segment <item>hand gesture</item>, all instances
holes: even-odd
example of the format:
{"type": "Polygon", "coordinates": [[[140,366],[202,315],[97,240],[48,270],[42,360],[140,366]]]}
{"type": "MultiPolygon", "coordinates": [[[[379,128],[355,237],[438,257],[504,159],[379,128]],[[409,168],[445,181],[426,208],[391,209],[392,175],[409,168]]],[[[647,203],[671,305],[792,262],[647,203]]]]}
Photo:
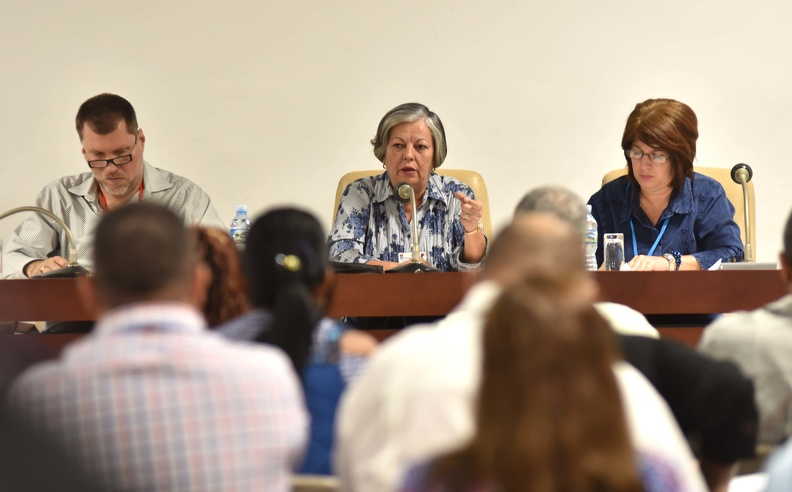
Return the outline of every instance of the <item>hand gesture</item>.
{"type": "Polygon", "coordinates": [[[460,218],[464,231],[468,233],[476,231],[483,215],[483,206],[480,201],[470,198],[459,191],[453,194],[461,203],[461,209],[460,218]]]}

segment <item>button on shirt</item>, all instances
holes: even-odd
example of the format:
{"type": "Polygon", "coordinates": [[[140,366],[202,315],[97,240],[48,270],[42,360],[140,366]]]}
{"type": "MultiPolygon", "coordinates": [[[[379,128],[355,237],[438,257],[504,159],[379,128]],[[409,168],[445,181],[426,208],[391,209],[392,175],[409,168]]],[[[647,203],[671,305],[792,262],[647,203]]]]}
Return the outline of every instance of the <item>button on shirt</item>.
{"type": "Polygon", "coordinates": [[[589,199],[589,203],[592,207],[592,213],[598,225],[598,247],[596,255],[598,264],[603,263],[603,233],[624,233],[624,249],[625,261],[631,260],[634,254],[630,220],[632,220],[635,230],[637,254],[646,255],[660,232],[664,220],[668,219],[668,226],[653,254],[657,256],[677,251],[684,255],[693,254],[702,269],[707,269],[720,259],[725,262],[742,260],[744,253],[739,228],[733,220],[734,208],[726,196],[722,186],[716,180],[695,172],[692,179],[686,178],[681,189],[672,199],[656,225],[651,223],[639,204],[639,189],[629,176],[623,176],[605,185],[589,199]]]}
{"type": "MultiPolygon", "coordinates": [[[[399,261],[399,254],[411,251],[411,226],[407,219],[402,201],[393,191],[387,173],[355,180],[343,192],[330,239],[330,261],[364,263],[370,260],[399,261]]],[[[461,204],[453,193],[460,192],[469,197],[475,199],[472,189],[454,178],[433,173],[429,178],[425,198],[418,208],[419,242],[420,250],[426,254],[429,264],[442,271],[462,271],[476,269],[480,263],[466,263],[460,260],[464,244],[464,230],[460,220],[461,204]]]]}
{"type": "MultiPolygon", "coordinates": [[[[91,270],[93,233],[102,213],[97,192],[97,184],[91,172],[63,177],[43,188],[36,199],[36,205],[52,212],[63,220],[72,232],[75,241],[76,261],[91,270]]],[[[156,168],[144,162],[144,190],[142,198],[163,204],[182,216],[186,223],[224,227],[208,195],[199,187],[187,179],[164,170],[156,168]]],[[[67,253],[63,249],[67,243],[66,234],[56,225],[34,213],[30,213],[21,225],[17,227],[3,245],[2,258],[2,278],[24,278],[23,269],[29,262],[55,255],[66,257],[67,253]]],[[[132,201],[140,199],[136,193],[132,201]]]]}
{"type": "Polygon", "coordinates": [[[199,312],[180,304],[142,304],[114,310],[99,321],[93,333],[70,345],[59,360],[38,365],[23,374],[9,392],[10,403],[63,442],[108,490],[147,491],[289,490],[290,469],[300,457],[307,434],[307,419],[300,386],[287,357],[280,350],[262,345],[236,344],[207,331],[199,312]]]}

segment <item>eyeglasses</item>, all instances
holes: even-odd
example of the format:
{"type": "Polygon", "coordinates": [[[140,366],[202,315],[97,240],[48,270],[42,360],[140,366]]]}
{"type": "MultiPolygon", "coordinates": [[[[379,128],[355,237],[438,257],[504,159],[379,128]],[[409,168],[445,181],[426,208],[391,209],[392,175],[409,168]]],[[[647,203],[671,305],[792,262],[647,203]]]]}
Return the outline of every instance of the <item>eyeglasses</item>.
{"type": "Polygon", "coordinates": [[[645,155],[655,164],[663,164],[667,162],[669,158],[668,154],[664,152],[658,151],[654,151],[650,153],[647,153],[636,147],[634,147],[625,152],[629,158],[637,161],[641,160],[645,155]]]}
{"type": "MultiPolygon", "coordinates": [[[[89,167],[94,169],[107,167],[109,164],[113,164],[118,167],[125,165],[129,163],[133,160],[132,154],[126,154],[110,159],[101,159],[91,160],[87,161],[89,167]]],[[[132,150],[136,145],[138,140],[136,132],[135,135],[135,141],[131,147],[132,150]]]]}

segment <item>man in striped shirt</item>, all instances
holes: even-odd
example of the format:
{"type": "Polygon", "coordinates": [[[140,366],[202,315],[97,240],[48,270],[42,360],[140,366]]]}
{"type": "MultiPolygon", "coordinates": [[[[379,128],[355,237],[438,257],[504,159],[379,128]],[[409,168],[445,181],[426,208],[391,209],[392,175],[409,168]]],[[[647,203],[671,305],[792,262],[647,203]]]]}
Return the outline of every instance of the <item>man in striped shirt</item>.
{"type": "MultiPolygon", "coordinates": [[[[143,159],[146,136],[138,124],[135,111],[129,101],[115,94],[100,94],[85,101],[78,110],[75,123],[89,171],[76,175],[63,177],[45,186],[37,198],[36,205],[50,211],[63,220],[74,236],[76,258],[71,258],[90,270],[93,230],[102,214],[124,204],[145,199],[162,203],[176,211],[187,223],[219,226],[223,225],[208,195],[199,187],[187,179],[151,165],[143,159]]],[[[26,220],[8,237],[3,246],[2,278],[21,278],[44,274],[67,265],[65,245],[67,237],[60,227],[38,215],[33,215],[26,220]]]]}
{"type": "Polygon", "coordinates": [[[195,249],[181,219],[171,209],[142,201],[105,214],[96,230],[94,254],[95,279],[81,278],[87,300],[95,305],[100,316],[94,332],[69,346],[59,360],[34,366],[20,377],[9,392],[9,402],[37,426],[52,433],[76,455],[89,474],[110,490],[141,491],[183,490],[200,491],[237,490],[287,491],[292,467],[302,454],[307,432],[307,418],[298,381],[285,354],[275,348],[257,344],[236,344],[207,331],[203,318],[190,302],[206,285],[208,269],[196,259],[195,249]]]}

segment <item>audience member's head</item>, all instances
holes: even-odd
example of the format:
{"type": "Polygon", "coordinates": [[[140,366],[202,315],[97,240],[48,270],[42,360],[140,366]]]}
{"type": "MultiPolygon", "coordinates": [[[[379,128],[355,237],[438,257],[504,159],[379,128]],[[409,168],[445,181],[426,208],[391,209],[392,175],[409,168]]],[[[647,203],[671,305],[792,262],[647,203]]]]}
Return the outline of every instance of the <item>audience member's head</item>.
{"type": "Polygon", "coordinates": [[[612,368],[616,355],[613,337],[607,325],[590,307],[558,295],[552,286],[560,282],[551,272],[537,271],[503,293],[491,310],[484,327],[482,378],[476,405],[476,431],[469,445],[436,461],[431,467],[430,482],[445,485],[447,490],[470,490],[477,487],[507,491],[539,490],[612,491],[638,491],[640,486],[619,393],[612,368]]]}
{"type": "Polygon", "coordinates": [[[244,255],[244,265],[249,284],[250,299],[253,306],[269,310],[272,314],[272,323],[257,340],[279,346],[288,354],[299,374],[306,364],[315,327],[321,318],[320,308],[324,301],[325,289],[329,275],[327,263],[326,237],[319,221],[308,212],[293,208],[277,208],[269,211],[256,219],[249,232],[244,255]]]}
{"type": "Polygon", "coordinates": [[[781,262],[787,272],[787,280],[792,284],[792,212],[790,212],[785,225],[783,239],[783,251],[781,254],[781,262]]]}
{"type": "Polygon", "coordinates": [[[193,226],[190,229],[195,238],[199,260],[207,266],[210,277],[207,291],[201,293],[201,297],[198,301],[199,307],[202,311],[210,328],[217,326],[239,316],[248,310],[246,283],[242,273],[240,257],[235,244],[228,234],[223,230],[215,227],[193,226]]]}
{"type": "Polygon", "coordinates": [[[529,191],[520,201],[515,210],[515,218],[525,213],[540,212],[550,213],[569,223],[577,230],[584,231],[586,224],[587,210],[585,205],[579,196],[573,192],[561,186],[542,186],[529,191]]]}
{"type": "Polygon", "coordinates": [[[130,303],[150,301],[168,301],[191,302],[194,297],[196,270],[196,254],[192,238],[179,216],[166,207],[148,202],[137,202],[112,211],[104,215],[96,229],[94,247],[94,262],[96,293],[102,307],[111,308],[130,303]]]}
{"type": "Polygon", "coordinates": [[[592,302],[597,292],[596,285],[585,269],[582,239],[580,232],[553,215],[546,213],[531,213],[518,216],[497,235],[490,248],[482,278],[494,281],[505,287],[523,282],[527,276],[551,279],[559,295],[563,294],[567,297],[579,298],[583,302],[592,302]]]}

